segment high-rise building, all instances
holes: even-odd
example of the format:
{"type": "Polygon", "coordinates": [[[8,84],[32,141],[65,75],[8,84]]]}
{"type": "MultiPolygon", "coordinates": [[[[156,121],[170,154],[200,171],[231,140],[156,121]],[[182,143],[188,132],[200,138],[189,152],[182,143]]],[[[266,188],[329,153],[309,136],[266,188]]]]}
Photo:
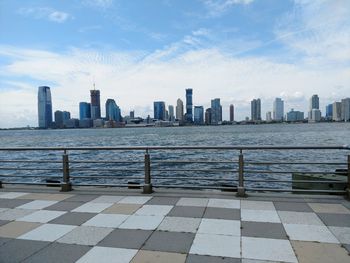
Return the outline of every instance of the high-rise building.
{"type": "Polygon", "coordinates": [[[216,99],[211,100],[211,124],[216,125],[222,122],[222,107],[220,103],[220,99],[218,98],[214,98],[216,99]]]}
{"type": "Polygon", "coordinates": [[[40,86],[38,89],[38,124],[39,128],[41,128],[45,129],[49,128],[52,123],[52,103],[51,96],[50,87],[44,86],[40,86]]]}
{"type": "Polygon", "coordinates": [[[107,99],[105,106],[106,108],[106,120],[109,121],[115,121],[120,122],[121,120],[121,113],[120,109],[117,105],[114,99],[107,99]]]}
{"type": "Polygon", "coordinates": [[[289,122],[299,122],[304,120],[304,112],[296,111],[293,110],[295,109],[291,109],[291,111],[286,114],[286,121],[289,122]]]}
{"type": "Polygon", "coordinates": [[[184,113],[184,108],[183,101],[180,99],[177,100],[176,113],[176,119],[180,121],[181,122],[183,121],[184,113]]]}
{"type": "Polygon", "coordinates": [[[229,110],[230,122],[234,122],[234,106],[232,103],[229,108],[229,110]]]}
{"type": "Polygon", "coordinates": [[[168,108],[169,121],[175,121],[174,108],[174,106],[173,105],[169,105],[168,108]]]}
{"type": "Polygon", "coordinates": [[[254,121],[261,121],[261,100],[259,99],[253,99],[251,102],[251,120],[254,121]]]}
{"type": "Polygon", "coordinates": [[[205,124],[204,123],[204,110],[203,106],[194,106],[194,124],[199,125],[205,124]]]}
{"type": "Polygon", "coordinates": [[[135,112],[134,111],[130,111],[130,114],[129,115],[131,119],[134,119],[135,117],[135,112]]]}
{"type": "Polygon", "coordinates": [[[266,114],[266,121],[268,122],[272,122],[272,115],[271,111],[268,111],[266,114]]]}
{"type": "Polygon", "coordinates": [[[186,119],[185,117],[186,122],[191,123],[193,122],[193,99],[192,101],[193,90],[191,89],[186,89],[186,119]]]}
{"type": "Polygon", "coordinates": [[[66,111],[62,111],[57,110],[54,114],[55,118],[55,124],[57,128],[62,128],[66,127],[67,121],[71,118],[70,114],[71,113],[66,111]]]}
{"type": "Polygon", "coordinates": [[[91,104],[86,102],[80,102],[79,105],[79,114],[80,120],[86,119],[90,119],[91,117],[91,104]]]}
{"type": "Polygon", "coordinates": [[[277,121],[281,121],[283,120],[284,112],[284,101],[280,98],[276,98],[273,103],[273,120],[277,121]]]}
{"type": "Polygon", "coordinates": [[[308,121],[313,122],[317,121],[318,120],[313,120],[312,117],[312,110],[315,109],[319,110],[319,99],[318,95],[314,94],[316,95],[313,95],[310,99],[309,104],[308,121]]]}
{"type": "Polygon", "coordinates": [[[319,122],[321,119],[321,111],[318,109],[312,109],[311,114],[311,122],[319,122]]]}
{"type": "Polygon", "coordinates": [[[205,123],[206,125],[210,125],[212,121],[212,110],[211,108],[207,108],[205,112],[205,123]]]}
{"type": "Polygon", "coordinates": [[[330,104],[326,106],[326,119],[328,120],[332,120],[333,114],[333,104],[330,104]]]}
{"type": "Polygon", "coordinates": [[[334,102],[333,105],[333,110],[332,108],[333,115],[332,119],[335,121],[341,121],[341,109],[342,107],[341,102],[334,102]]]}
{"type": "Polygon", "coordinates": [[[159,120],[165,120],[166,115],[165,102],[161,101],[158,101],[154,102],[154,119],[159,120]]]}
{"type": "Polygon", "coordinates": [[[93,120],[97,119],[101,119],[101,115],[100,98],[100,92],[101,91],[93,89],[95,90],[90,90],[91,102],[91,117],[93,120]]]}
{"type": "Polygon", "coordinates": [[[341,120],[345,121],[346,122],[350,121],[350,98],[346,98],[341,100],[341,120]]]}

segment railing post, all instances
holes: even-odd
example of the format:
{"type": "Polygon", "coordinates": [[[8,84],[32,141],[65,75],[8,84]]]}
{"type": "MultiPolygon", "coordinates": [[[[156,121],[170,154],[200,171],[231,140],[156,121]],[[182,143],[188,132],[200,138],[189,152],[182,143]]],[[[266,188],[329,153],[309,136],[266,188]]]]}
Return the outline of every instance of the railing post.
{"type": "Polygon", "coordinates": [[[239,175],[238,179],[237,196],[240,197],[244,197],[246,196],[245,192],[244,183],[244,159],[242,149],[240,150],[239,159],[239,175]]]}
{"type": "Polygon", "coordinates": [[[347,188],[346,190],[347,198],[350,199],[350,155],[348,155],[347,162],[348,166],[347,164],[347,188]]]}
{"type": "Polygon", "coordinates": [[[61,191],[64,192],[71,191],[72,189],[72,185],[70,181],[69,164],[69,158],[67,153],[65,149],[62,157],[63,169],[63,181],[61,185],[61,191]]]}
{"type": "Polygon", "coordinates": [[[150,156],[147,148],[146,151],[144,158],[144,162],[145,176],[144,180],[143,193],[146,194],[150,194],[154,191],[152,190],[151,175],[151,171],[150,160],[150,156]]]}

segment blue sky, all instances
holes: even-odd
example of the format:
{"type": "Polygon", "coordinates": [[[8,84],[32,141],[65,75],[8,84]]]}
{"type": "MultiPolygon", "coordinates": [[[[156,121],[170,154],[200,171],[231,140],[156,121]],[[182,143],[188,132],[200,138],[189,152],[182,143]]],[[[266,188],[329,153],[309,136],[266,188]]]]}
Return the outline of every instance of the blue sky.
{"type": "Polygon", "coordinates": [[[29,125],[36,126],[37,122],[36,94],[38,85],[49,85],[52,90],[54,110],[69,110],[74,117],[78,117],[78,102],[89,100],[89,91],[94,80],[101,91],[102,105],[109,98],[114,98],[125,114],[134,109],[137,115],[145,116],[152,113],[152,101],[163,100],[169,105],[174,104],[178,97],[184,99],[184,89],[191,86],[194,90],[194,104],[208,107],[212,98],[220,97],[224,108],[224,118],[228,117],[228,104],[236,104],[236,115],[239,120],[249,115],[249,101],[255,97],[262,97],[263,118],[266,111],[272,111],[272,100],[276,97],[283,97],[286,109],[294,108],[307,111],[307,100],[313,93],[319,93],[322,106],[350,95],[350,5],[347,0],[322,0],[318,1],[298,0],[199,0],[187,1],[155,0],[149,1],[93,0],[32,1],[0,0],[0,102],[2,106],[0,112],[0,127],[8,127],[29,125]]]}

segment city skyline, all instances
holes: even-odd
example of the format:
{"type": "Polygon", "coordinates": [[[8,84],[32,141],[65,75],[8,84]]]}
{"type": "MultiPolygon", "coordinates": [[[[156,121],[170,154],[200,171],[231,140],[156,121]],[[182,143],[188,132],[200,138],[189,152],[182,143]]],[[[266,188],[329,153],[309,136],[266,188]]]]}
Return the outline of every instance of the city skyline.
{"type": "MultiPolygon", "coordinates": [[[[143,116],[152,115],[152,101],[165,101],[171,105],[176,105],[176,98],[183,98],[183,89],[190,88],[195,90],[194,105],[201,105],[208,109],[213,98],[220,98],[223,109],[227,109],[231,103],[238,109],[235,119],[241,120],[250,115],[250,101],[254,98],[262,98],[262,113],[272,110],[273,99],[283,97],[285,113],[293,108],[307,113],[309,98],[314,94],[320,95],[320,108],[323,113],[329,103],[348,97],[350,93],[349,54],[348,36],[350,32],[350,11],[346,0],[331,1],[289,0],[284,1],[274,0],[259,1],[255,0],[244,0],[230,1],[226,0],[166,1],[115,1],[111,0],[35,1],[14,1],[1,1],[0,48],[0,127],[37,126],[37,87],[44,84],[51,87],[54,108],[69,110],[74,117],[79,116],[77,101],[89,101],[89,91],[95,82],[98,89],[103,90],[100,100],[104,102],[109,98],[114,98],[125,116],[131,109],[143,116]]],[[[223,119],[229,119],[227,110],[223,110],[223,119]]],[[[101,107],[103,116],[105,107],[101,107]]]]}

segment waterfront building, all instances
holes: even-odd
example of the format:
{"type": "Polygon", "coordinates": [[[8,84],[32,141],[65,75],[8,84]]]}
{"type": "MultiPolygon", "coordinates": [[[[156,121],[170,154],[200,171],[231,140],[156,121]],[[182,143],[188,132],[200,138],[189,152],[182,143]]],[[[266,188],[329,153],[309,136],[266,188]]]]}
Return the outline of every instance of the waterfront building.
{"type": "Polygon", "coordinates": [[[349,122],[350,120],[350,98],[346,98],[341,100],[341,120],[347,122],[349,122]]]}
{"type": "Polygon", "coordinates": [[[330,104],[326,106],[326,119],[328,120],[332,120],[333,114],[333,104],[330,104]]]}
{"type": "Polygon", "coordinates": [[[293,110],[295,109],[291,109],[291,111],[286,114],[286,121],[289,122],[299,122],[304,120],[304,112],[296,111],[293,110]]]}
{"type": "Polygon", "coordinates": [[[65,121],[65,128],[78,128],[79,126],[79,120],[74,118],[70,119],[69,119],[65,121]]]}
{"type": "Polygon", "coordinates": [[[165,102],[161,101],[158,101],[154,102],[154,119],[159,120],[165,120],[166,115],[165,102]]]}
{"type": "Polygon", "coordinates": [[[316,122],[317,120],[312,119],[312,110],[315,109],[319,110],[319,99],[318,95],[314,94],[316,95],[313,95],[310,99],[309,104],[308,121],[311,122],[316,122]]]}
{"type": "Polygon", "coordinates": [[[312,109],[311,114],[311,122],[319,122],[321,119],[321,111],[318,109],[312,109]]]}
{"type": "Polygon", "coordinates": [[[230,122],[234,122],[234,106],[232,103],[229,107],[229,110],[230,122]]]}
{"type": "Polygon", "coordinates": [[[204,123],[204,110],[203,106],[194,106],[194,124],[199,125],[203,125],[204,123]]]}
{"type": "Polygon", "coordinates": [[[38,124],[39,128],[45,129],[49,128],[52,123],[52,103],[51,96],[50,87],[46,86],[40,86],[38,89],[38,124]]]}
{"type": "Polygon", "coordinates": [[[184,107],[183,102],[180,98],[177,100],[176,113],[176,119],[181,122],[183,121],[184,113],[184,107]]]}
{"type": "Polygon", "coordinates": [[[85,118],[87,119],[83,119],[79,120],[79,127],[82,128],[89,128],[93,126],[93,120],[90,118],[85,118]]]}
{"type": "Polygon", "coordinates": [[[191,123],[193,122],[193,99],[192,101],[193,90],[191,89],[186,89],[186,119],[185,117],[186,122],[191,123]]]}
{"type": "Polygon", "coordinates": [[[272,114],[270,111],[266,113],[266,121],[268,122],[272,122],[272,114]]]}
{"type": "Polygon", "coordinates": [[[110,120],[120,122],[122,121],[120,108],[117,105],[114,99],[107,99],[105,106],[106,108],[106,120],[108,121],[110,120]]]}
{"type": "Polygon", "coordinates": [[[333,105],[333,110],[332,108],[333,114],[333,118],[332,116],[333,121],[341,121],[341,111],[342,105],[341,107],[341,102],[334,102],[333,105]]]}
{"type": "Polygon", "coordinates": [[[205,112],[205,123],[206,125],[210,125],[212,121],[212,110],[211,108],[207,108],[205,112]]]}
{"type": "Polygon", "coordinates": [[[253,99],[251,102],[251,120],[254,121],[261,121],[261,100],[259,99],[253,99]]]}
{"type": "Polygon", "coordinates": [[[173,122],[174,121],[175,121],[174,111],[174,107],[173,105],[169,105],[168,108],[168,113],[169,117],[168,120],[173,122]]]}
{"type": "Polygon", "coordinates": [[[56,128],[62,128],[64,127],[64,123],[63,118],[64,120],[63,111],[58,110],[54,112],[54,114],[55,124],[56,128]]]}
{"type": "Polygon", "coordinates": [[[104,120],[102,119],[97,119],[93,120],[93,127],[97,128],[101,128],[104,127],[104,120]]]}
{"type": "Polygon", "coordinates": [[[93,120],[102,118],[101,117],[100,99],[100,92],[101,91],[93,89],[95,90],[90,90],[91,102],[91,117],[93,120]]]}
{"type": "Polygon", "coordinates": [[[135,112],[134,111],[130,111],[130,114],[129,115],[131,119],[134,119],[135,117],[135,112]]]}
{"type": "Polygon", "coordinates": [[[222,121],[222,107],[220,103],[220,99],[218,98],[214,98],[216,99],[211,100],[211,124],[216,125],[221,123],[222,121]]]}
{"type": "Polygon", "coordinates": [[[91,104],[86,102],[80,102],[79,105],[79,114],[80,120],[87,119],[91,118],[91,104]]]}
{"type": "Polygon", "coordinates": [[[273,103],[273,120],[278,121],[283,121],[284,111],[284,101],[280,98],[276,98],[273,103]]]}

